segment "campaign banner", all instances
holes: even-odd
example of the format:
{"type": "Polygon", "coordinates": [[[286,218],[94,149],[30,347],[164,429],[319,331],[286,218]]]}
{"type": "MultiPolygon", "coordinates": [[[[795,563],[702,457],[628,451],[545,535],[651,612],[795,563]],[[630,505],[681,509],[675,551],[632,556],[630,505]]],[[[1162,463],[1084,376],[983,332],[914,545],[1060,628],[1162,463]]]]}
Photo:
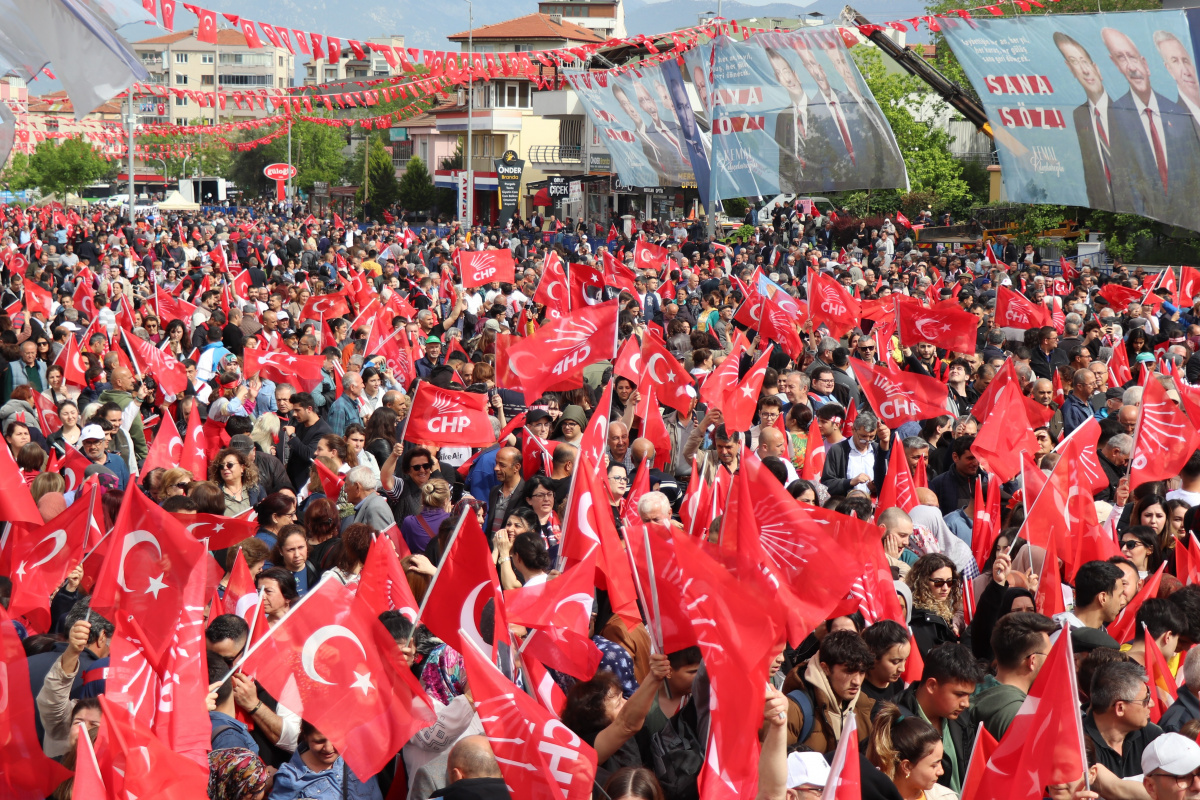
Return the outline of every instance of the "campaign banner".
{"type": "Polygon", "coordinates": [[[724,36],[685,54],[683,75],[706,110],[700,122],[711,119],[712,170],[717,197],[767,196],[780,192],[807,194],[874,188],[908,188],[907,172],[893,134],[839,34],[831,29],[760,33],[741,43],[724,36]]]}
{"type": "MultiPolygon", "coordinates": [[[[679,83],[677,90],[686,91],[680,79],[666,78],[661,64],[619,74],[564,69],[564,74],[575,89],[612,158],[613,164],[622,183],[629,186],[648,187],[683,187],[697,185],[692,160],[693,154],[703,150],[694,144],[701,138],[693,114],[685,113],[681,123],[668,83],[679,83]]],[[[678,108],[685,108],[681,100],[678,108]]]]}
{"type": "Polygon", "coordinates": [[[1121,13],[1023,16],[996,20],[943,19],[942,31],[985,107],[995,138],[1006,195],[1011,202],[1074,205],[1140,215],[1200,231],[1200,213],[1195,202],[1200,185],[1200,90],[1195,67],[1192,12],[1165,10],[1121,13]]]}

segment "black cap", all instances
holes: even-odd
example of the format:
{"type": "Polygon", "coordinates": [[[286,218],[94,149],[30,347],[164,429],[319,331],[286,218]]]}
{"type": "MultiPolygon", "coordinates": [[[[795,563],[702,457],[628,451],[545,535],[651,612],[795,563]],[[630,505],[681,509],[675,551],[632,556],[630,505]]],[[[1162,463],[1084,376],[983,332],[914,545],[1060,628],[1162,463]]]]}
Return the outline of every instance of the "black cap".
{"type": "Polygon", "coordinates": [[[1105,399],[1107,400],[1122,399],[1124,394],[1124,389],[1117,387],[1111,387],[1105,391],[1105,399]]]}
{"type": "Polygon", "coordinates": [[[532,408],[527,411],[525,421],[527,425],[537,422],[543,419],[551,419],[551,415],[549,414],[548,410],[543,407],[539,407],[535,408],[532,408]]]}
{"type": "Polygon", "coordinates": [[[1080,627],[1071,629],[1071,641],[1075,652],[1088,652],[1100,648],[1108,648],[1119,651],[1120,646],[1118,642],[1104,630],[1090,627],[1080,627]]]}

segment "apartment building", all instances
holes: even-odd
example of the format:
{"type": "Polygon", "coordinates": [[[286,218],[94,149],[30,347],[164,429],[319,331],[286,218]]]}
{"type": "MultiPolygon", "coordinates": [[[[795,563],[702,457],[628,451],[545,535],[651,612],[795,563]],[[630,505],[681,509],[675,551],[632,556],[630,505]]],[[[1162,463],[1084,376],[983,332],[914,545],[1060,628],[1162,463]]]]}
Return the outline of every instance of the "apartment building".
{"type": "Polygon", "coordinates": [[[384,56],[370,49],[369,44],[379,44],[401,49],[405,48],[405,38],[401,34],[367,39],[363,44],[365,59],[358,59],[350,46],[342,47],[337,63],[330,63],[326,58],[310,59],[306,64],[303,82],[306,86],[335,83],[347,81],[394,77],[403,74],[399,66],[392,68],[384,56]]]}

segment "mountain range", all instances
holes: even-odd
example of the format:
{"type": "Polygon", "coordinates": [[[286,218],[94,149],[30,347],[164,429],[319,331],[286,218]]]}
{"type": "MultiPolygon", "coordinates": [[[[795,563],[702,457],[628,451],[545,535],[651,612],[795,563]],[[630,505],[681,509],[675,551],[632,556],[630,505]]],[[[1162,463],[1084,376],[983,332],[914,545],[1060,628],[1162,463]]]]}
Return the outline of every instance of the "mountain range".
{"type": "MultiPolygon", "coordinates": [[[[258,21],[337,36],[344,40],[403,34],[408,47],[447,49],[447,36],[469,28],[467,0],[441,0],[436,11],[416,0],[382,3],[339,0],[210,0],[204,4],[220,13],[237,13],[258,21]]],[[[624,0],[628,35],[659,33],[695,25],[702,14],[717,11],[717,0],[624,0]]],[[[766,19],[802,16],[817,12],[827,21],[835,22],[845,4],[836,0],[813,0],[807,4],[775,3],[759,4],[725,0],[720,11],[726,19],[764,19],[758,27],[767,27],[766,19]]],[[[915,16],[925,12],[921,0],[855,0],[854,7],[875,23],[915,16]]],[[[474,25],[483,26],[537,11],[537,2],[530,0],[521,4],[481,3],[474,10],[474,25]]],[[[162,33],[147,26],[142,30],[127,26],[121,33],[132,39],[142,39],[162,33]]],[[[194,17],[179,5],[176,22],[181,28],[194,24],[194,17]]]]}

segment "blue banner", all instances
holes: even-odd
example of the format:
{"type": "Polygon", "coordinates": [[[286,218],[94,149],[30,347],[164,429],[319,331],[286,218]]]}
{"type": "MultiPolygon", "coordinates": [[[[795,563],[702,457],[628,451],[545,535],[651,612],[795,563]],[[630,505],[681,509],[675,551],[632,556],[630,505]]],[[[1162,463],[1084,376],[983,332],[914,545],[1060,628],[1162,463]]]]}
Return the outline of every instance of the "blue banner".
{"type": "Polygon", "coordinates": [[[992,20],[941,20],[942,30],[984,105],[995,137],[1006,195],[1012,202],[1075,205],[1141,215],[1200,231],[1200,215],[1196,202],[1200,188],[1200,85],[1197,81],[1189,13],[1165,10],[1107,14],[1030,16],[992,20]]]}

